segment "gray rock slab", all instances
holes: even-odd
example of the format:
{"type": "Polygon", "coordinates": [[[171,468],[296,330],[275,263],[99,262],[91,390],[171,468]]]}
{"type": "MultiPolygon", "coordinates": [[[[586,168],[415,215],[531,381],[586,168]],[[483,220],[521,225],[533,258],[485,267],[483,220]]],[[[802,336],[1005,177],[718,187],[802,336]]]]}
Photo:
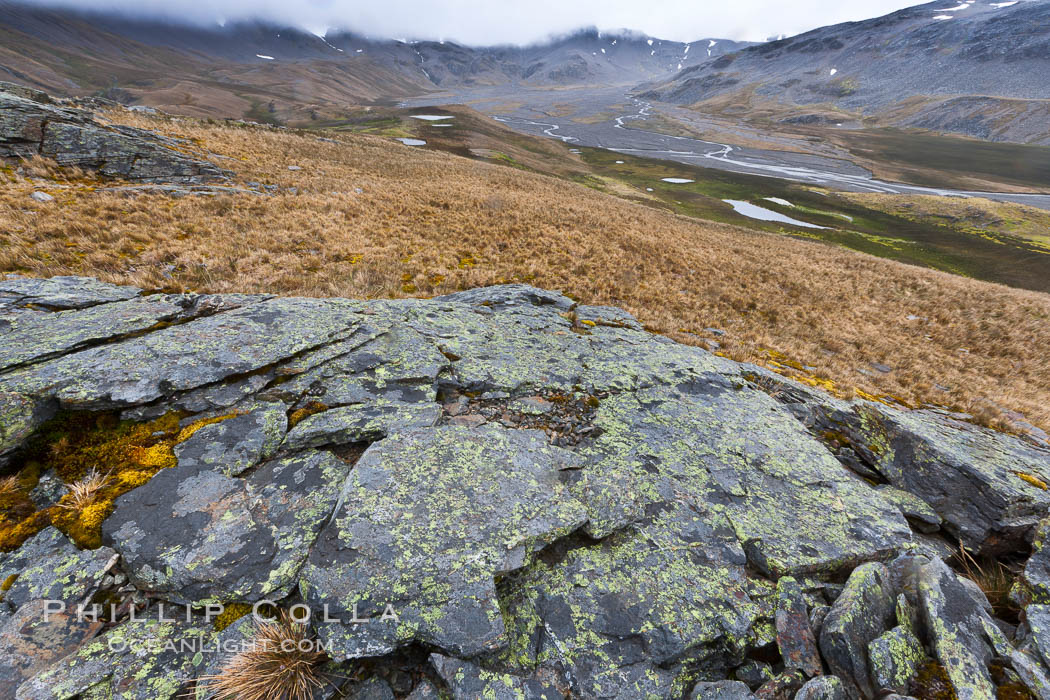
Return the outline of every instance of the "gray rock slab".
{"type": "Polygon", "coordinates": [[[103,624],[77,616],[74,606],[58,611],[45,600],[37,599],[24,604],[0,626],[0,697],[14,697],[14,690],[24,681],[49,667],[52,663],[73,652],[99,631],[103,624]]]}
{"type": "Polygon", "coordinates": [[[281,386],[281,390],[302,396],[301,401],[319,401],[330,407],[361,403],[380,397],[390,401],[409,403],[436,400],[438,377],[451,364],[434,343],[411,329],[391,321],[383,323],[372,320],[347,339],[307,355],[301,363],[294,363],[282,371],[296,373],[292,379],[281,386]]]}
{"type": "Polygon", "coordinates": [[[160,324],[194,317],[197,313],[196,306],[197,297],[190,295],[154,295],[146,297],[109,303],[82,309],[62,311],[45,314],[20,314],[5,322],[0,320],[0,371],[63,354],[87,346],[119,338],[156,327],[160,324]]]}
{"type": "Polygon", "coordinates": [[[0,391],[0,466],[4,463],[5,457],[18,448],[36,429],[53,416],[57,408],[57,403],[46,399],[35,398],[12,392],[0,391]]]}
{"type": "Polygon", "coordinates": [[[49,278],[24,278],[0,279],[0,295],[13,297],[12,301],[16,306],[30,305],[52,310],[79,309],[107,303],[129,300],[140,295],[141,290],[135,287],[114,285],[102,282],[94,278],[77,276],[57,276],[49,278]]]}
{"type": "Polygon", "coordinates": [[[727,681],[700,682],[695,685],[689,696],[689,700],[751,700],[755,697],[743,682],[726,680],[727,681]]]}
{"type": "Polygon", "coordinates": [[[548,291],[522,284],[506,284],[468,290],[434,298],[435,301],[446,301],[478,306],[486,306],[495,310],[528,306],[548,306],[560,311],[566,311],[573,307],[575,303],[567,297],[557,292],[548,291]]]}
{"type": "Polygon", "coordinates": [[[1029,605],[1025,610],[1025,617],[1035,646],[1044,664],[1050,664],[1050,605],[1029,605]]]}
{"type": "Polygon", "coordinates": [[[576,314],[579,321],[585,325],[589,322],[597,325],[629,328],[635,330],[642,330],[643,326],[633,315],[617,307],[581,305],[577,305],[573,310],[576,314]]]}
{"type": "Polygon", "coordinates": [[[589,698],[675,697],[688,691],[695,678],[691,669],[702,668],[709,674],[725,674],[740,664],[761,610],[748,595],[746,559],[725,516],[678,501],[652,505],[645,520],[587,547],[569,547],[559,562],[537,562],[505,584],[504,607],[515,626],[508,631],[509,646],[497,655],[501,663],[527,670],[529,664],[551,662],[565,669],[576,693],[589,698]]]}
{"type": "Polygon", "coordinates": [[[1018,438],[961,421],[935,410],[903,411],[878,404],[864,403],[856,407],[858,429],[850,431],[854,447],[894,486],[917,496],[940,515],[950,533],[961,539],[968,548],[991,553],[1013,549],[1021,545],[1050,506],[1050,492],[1025,480],[1024,476],[1050,484],[1050,450],[1040,449],[1018,438]]]}
{"type": "Polygon", "coordinates": [[[367,403],[333,408],[308,417],[291,429],[286,437],[284,447],[292,450],[329,445],[337,445],[358,442],[374,442],[394,433],[435,426],[441,415],[441,407],[435,403],[407,403],[378,398],[367,403]]]}
{"type": "Polygon", "coordinates": [[[144,182],[196,182],[224,179],[229,173],[207,161],[185,155],[156,141],[156,135],[144,130],[135,130],[122,133],[94,124],[60,122],[48,120],[44,128],[39,148],[40,155],[54,159],[59,165],[80,167],[89,170],[96,170],[103,175],[144,182]]]}
{"type": "Polygon", "coordinates": [[[680,495],[700,504],[709,504],[727,515],[751,562],[759,571],[775,576],[848,569],[861,562],[886,556],[910,541],[912,532],[899,512],[846,470],[784,408],[766,394],[714,373],[673,387],[656,387],[603,399],[593,420],[601,435],[581,452],[589,465],[578,473],[574,488],[591,512],[590,533],[598,538],[628,524],[645,512],[646,505],[680,495]]]}
{"type": "Polygon", "coordinates": [[[838,677],[831,675],[814,678],[803,685],[795,696],[795,700],[848,700],[849,696],[843,683],[838,677]]]}
{"type": "Polygon", "coordinates": [[[1050,678],[1044,665],[1025,652],[1014,650],[1009,655],[1011,665],[1027,688],[1037,700],[1050,700],[1050,678]]]}
{"type": "Polygon", "coordinates": [[[430,658],[430,663],[438,674],[447,684],[454,700],[475,700],[479,698],[490,700],[560,700],[568,696],[558,687],[562,682],[552,672],[536,674],[532,677],[524,678],[504,673],[488,671],[470,662],[433,653],[430,658]]]}
{"type": "Polygon", "coordinates": [[[584,524],[587,513],[562,484],[559,470],[573,466],[577,460],[570,452],[549,446],[544,435],[487,426],[473,430],[450,426],[404,433],[372,445],[359,460],[347,481],[334,517],[315,545],[301,579],[302,594],[313,606],[329,605],[330,614],[343,620],[344,625],[323,625],[319,632],[343,658],[383,654],[416,639],[465,657],[500,646],[505,627],[496,596],[494,576],[519,569],[541,548],[584,524]],[[400,619],[397,624],[379,619],[389,604],[400,619]],[[349,624],[348,615],[356,611],[357,616],[371,618],[370,624],[349,624]]]}
{"type": "Polygon", "coordinates": [[[237,476],[274,454],[283,440],[287,425],[286,407],[279,403],[260,403],[251,411],[201,428],[186,440],[175,446],[174,451],[179,464],[193,470],[206,469],[216,470],[228,476],[237,476]]]}
{"type": "Polygon", "coordinates": [[[15,693],[16,700],[68,700],[90,691],[119,700],[173,700],[186,690],[182,685],[196,677],[198,667],[205,663],[214,634],[210,626],[188,624],[182,621],[164,622],[153,616],[130,621],[83,645],[74,653],[63,658],[24,682],[15,693]]]}
{"type": "Polygon", "coordinates": [[[71,604],[79,603],[96,590],[106,572],[116,560],[116,553],[108,547],[91,550],[80,550],[62,533],[53,527],[47,527],[13,552],[0,555],[0,582],[15,576],[9,588],[3,595],[3,604],[13,609],[35,599],[49,599],[71,604]]]}
{"type": "Polygon", "coordinates": [[[934,509],[913,494],[889,485],[881,485],[875,489],[883,499],[898,508],[912,526],[921,533],[930,534],[937,532],[941,528],[942,519],[934,509]]]}
{"type": "Polygon", "coordinates": [[[1040,522],[1033,539],[1032,552],[1021,574],[1021,579],[1027,590],[1026,595],[1036,604],[1050,604],[1050,517],[1040,522]]]}
{"type": "Polygon", "coordinates": [[[156,592],[169,601],[186,604],[209,602],[255,601],[268,597],[279,600],[294,587],[299,570],[324,523],[329,519],[350,466],[330,453],[313,451],[267,461],[243,479],[233,478],[203,464],[178,466],[160,471],[151,481],[117,499],[115,512],[103,524],[103,540],[121,552],[130,579],[140,588],[156,592]]]}
{"type": "Polygon", "coordinates": [[[0,376],[0,389],[56,397],[67,407],[100,409],[148,403],[164,396],[214,383],[262,368],[305,351],[336,340],[353,329],[358,320],[353,303],[335,300],[283,298],[270,300],[156,331],[141,337],[79,352],[0,376]]]}
{"type": "Polygon", "coordinates": [[[822,674],[822,663],[810,623],[808,611],[801,587],[795,579],[785,576],[777,581],[777,605],[775,617],[777,632],[777,640],[782,660],[786,668],[801,670],[808,678],[822,674]]]}
{"type": "Polygon", "coordinates": [[[911,682],[927,657],[921,642],[912,632],[903,627],[895,627],[871,642],[868,647],[869,660],[874,687],[878,690],[887,690],[897,693],[906,693],[911,682]]]}
{"type": "Polygon", "coordinates": [[[934,560],[920,568],[918,584],[921,614],[938,659],[944,667],[960,700],[992,700],[997,695],[987,667],[993,655],[985,638],[985,630],[981,618],[987,618],[987,613],[959,581],[957,575],[940,560],[934,560]]]}

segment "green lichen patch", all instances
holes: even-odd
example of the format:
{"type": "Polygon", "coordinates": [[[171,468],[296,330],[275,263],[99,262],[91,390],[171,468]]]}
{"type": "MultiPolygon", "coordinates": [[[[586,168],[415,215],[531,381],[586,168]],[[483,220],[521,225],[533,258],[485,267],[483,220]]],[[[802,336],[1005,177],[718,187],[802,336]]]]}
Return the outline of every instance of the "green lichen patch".
{"type": "Polygon", "coordinates": [[[601,435],[581,452],[589,464],[580,472],[574,488],[591,513],[589,532],[599,538],[637,519],[649,504],[679,496],[726,514],[752,564],[761,572],[775,576],[817,572],[830,574],[885,555],[911,539],[910,530],[900,513],[855,479],[784,408],[763,393],[739,386],[721,375],[710,374],[674,387],[660,386],[610,397],[601,403],[594,422],[601,435]]]}
{"type": "Polygon", "coordinates": [[[741,661],[760,610],[747,594],[746,559],[726,519],[713,512],[695,509],[680,502],[654,505],[640,523],[593,544],[571,548],[549,561],[545,558],[502,584],[504,617],[508,622],[508,647],[487,660],[493,665],[527,677],[537,666],[551,663],[568,668],[583,697],[612,697],[618,689],[627,697],[677,697],[694,679],[690,668],[701,663],[708,674],[726,670],[741,661]],[[637,649],[647,649],[644,661],[637,656],[637,649]]]}
{"type": "Polygon", "coordinates": [[[559,470],[579,462],[570,452],[549,446],[542,434],[485,426],[473,430],[449,426],[403,433],[370,446],[348,477],[334,518],[319,538],[302,573],[300,587],[305,598],[315,606],[325,605],[345,624],[349,613],[371,618],[368,624],[324,625],[318,632],[345,655],[378,655],[418,639],[461,654],[479,653],[502,645],[505,632],[496,597],[495,577],[523,567],[540,548],[578,528],[586,519],[586,513],[561,482],[559,470]],[[395,621],[381,619],[388,603],[399,619],[395,621]]]}

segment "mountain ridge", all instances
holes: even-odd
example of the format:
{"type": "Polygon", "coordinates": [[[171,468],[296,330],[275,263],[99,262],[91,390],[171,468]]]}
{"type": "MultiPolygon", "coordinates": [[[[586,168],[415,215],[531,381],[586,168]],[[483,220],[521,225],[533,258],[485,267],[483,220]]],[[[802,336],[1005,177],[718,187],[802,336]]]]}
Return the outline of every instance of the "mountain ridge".
{"type": "Polygon", "coordinates": [[[1050,3],[1040,0],[1011,3],[964,2],[950,9],[937,2],[907,8],[879,18],[824,27],[792,37],[744,49],[712,62],[686,68],[667,81],[640,88],[642,97],[706,109],[719,100],[774,100],[785,109],[785,118],[829,123],[872,118],[880,125],[913,126],[959,132],[991,140],[1018,140],[1035,143],[1050,143],[1047,69],[1050,64],[1050,3]]]}
{"type": "Polygon", "coordinates": [[[666,41],[627,30],[609,33],[587,28],[527,46],[472,47],[451,42],[378,39],[339,29],[320,37],[305,30],[251,21],[205,27],[90,12],[47,9],[0,1],[0,78],[69,96],[101,95],[126,104],[138,103],[192,116],[246,117],[259,121],[313,121],[345,114],[347,105],[387,104],[450,86],[497,85],[563,86],[598,83],[631,85],[668,76],[691,61],[712,59],[748,44],[720,39],[704,39],[690,56],[693,44],[666,41]]]}

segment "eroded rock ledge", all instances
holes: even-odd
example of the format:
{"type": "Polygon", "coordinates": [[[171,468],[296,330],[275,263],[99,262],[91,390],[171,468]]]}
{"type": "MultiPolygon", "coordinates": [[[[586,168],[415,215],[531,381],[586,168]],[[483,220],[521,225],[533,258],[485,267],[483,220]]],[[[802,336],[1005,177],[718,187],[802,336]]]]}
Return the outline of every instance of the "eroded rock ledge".
{"type": "Polygon", "coordinates": [[[67,102],[55,100],[45,93],[9,83],[0,82],[0,159],[25,159],[40,155],[53,159],[61,166],[76,166],[109,177],[117,177],[140,183],[178,183],[190,185],[225,180],[230,174],[202,158],[191,156],[188,151],[197,150],[192,144],[163,136],[151,131],[101,122],[90,112],[67,102]]]}
{"type": "Polygon", "coordinates": [[[364,301],[237,295],[148,294],[83,278],[0,280],[0,467],[10,476],[1,525],[10,552],[1,555],[0,698],[175,698],[222,665],[222,653],[183,651],[165,641],[239,639],[253,634],[250,616],[219,630],[199,613],[205,604],[301,603],[338,621],[315,620],[315,632],[329,649],[331,681],[316,697],[420,698],[852,698],[907,693],[930,679],[951,685],[960,698],[993,698],[999,685],[1047,696],[1050,650],[1050,565],[1046,549],[1050,449],[934,409],[907,411],[878,403],[839,401],[777,375],[647,333],[621,309],[578,305],[562,295],[521,285],[491,287],[429,300],[364,301]],[[58,429],[84,412],[108,416],[125,436],[150,425],[127,453],[132,472],[106,476],[123,483],[116,500],[89,513],[66,507],[72,467],[47,464],[79,439],[58,429]],[[960,542],[974,555],[1004,556],[1024,569],[1012,593],[1021,618],[1006,622],[975,585],[948,566],[960,542]],[[41,621],[45,599],[113,603],[116,615],[92,624],[69,614],[41,621]],[[161,604],[195,606],[189,619],[164,620],[161,604]],[[136,653],[106,643],[113,638],[152,643],[154,651],[136,653]]]}

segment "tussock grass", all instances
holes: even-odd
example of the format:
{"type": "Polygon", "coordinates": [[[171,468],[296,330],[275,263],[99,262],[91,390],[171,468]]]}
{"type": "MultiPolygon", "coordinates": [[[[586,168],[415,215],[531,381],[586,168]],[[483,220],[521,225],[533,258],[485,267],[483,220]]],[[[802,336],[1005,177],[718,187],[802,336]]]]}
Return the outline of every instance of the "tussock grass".
{"type": "Polygon", "coordinates": [[[772,350],[810,368],[824,386],[898,396],[908,401],[991,411],[993,423],[1002,408],[1023,412],[1036,425],[1050,428],[1050,370],[1040,349],[1050,347],[1050,296],[967,279],[832,247],[674,215],[550,177],[403,145],[367,135],[340,134],[332,144],[308,134],[114,113],[112,119],[188,138],[223,157],[215,162],[236,172],[238,181],[279,184],[281,191],[273,197],[233,196],[173,199],[158,194],[131,198],[95,190],[96,182],[75,178],[46,185],[9,172],[0,195],[0,270],[32,275],[91,274],[110,282],[156,288],[217,292],[272,292],[291,295],[369,297],[426,296],[515,280],[562,291],[585,303],[624,306],[652,329],[686,343],[703,344],[707,326],[721,328],[723,351],[736,359],[766,361],[772,350]],[[27,197],[36,188],[57,196],[54,202],[39,205],[27,197]],[[894,368],[888,375],[869,371],[872,361],[894,368]]]}
{"type": "Polygon", "coordinates": [[[81,479],[69,485],[69,493],[66,499],[59,503],[58,507],[76,511],[80,511],[95,502],[101,491],[108,483],[110,478],[109,474],[103,474],[93,468],[81,479]]]}
{"type": "Polygon", "coordinates": [[[320,667],[327,657],[311,639],[307,625],[294,622],[283,614],[277,621],[258,621],[255,635],[249,647],[229,659],[216,675],[201,678],[209,694],[217,700],[308,700],[314,697],[314,692],[323,686],[324,680],[320,667]]]}
{"type": "Polygon", "coordinates": [[[1010,594],[1019,574],[1004,562],[988,557],[979,562],[960,543],[958,551],[953,557],[950,562],[960,574],[976,583],[991,604],[996,616],[1002,619],[1016,621],[1020,610],[1011,599],[1010,594]]]}
{"type": "Polygon", "coordinates": [[[17,475],[0,478],[0,496],[10,494],[14,494],[20,491],[21,485],[17,475]]]}

